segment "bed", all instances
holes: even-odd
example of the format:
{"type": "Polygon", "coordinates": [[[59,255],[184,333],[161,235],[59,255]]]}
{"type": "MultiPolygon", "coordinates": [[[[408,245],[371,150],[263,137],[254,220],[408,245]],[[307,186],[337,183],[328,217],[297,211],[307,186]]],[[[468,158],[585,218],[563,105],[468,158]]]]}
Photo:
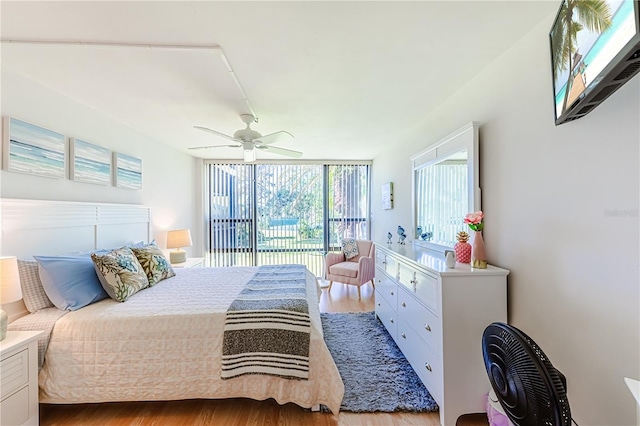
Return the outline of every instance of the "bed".
{"type": "MultiPolygon", "coordinates": [[[[53,324],[39,376],[40,403],[84,403],[126,401],[149,401],[205,398],[210,399],[245,397],[260,400],[272,398],[281,404],[291,402],[303,407],[317,408],[321,403],[337,414],[345,388],[323,338],[318,302],[318,284],[314,276],[306,270],[306,291],[311,322],[309,350],[309,380],[288,379],[264,374],[248,374],[229,379],[221,379],[222,336],[227,309],[257,271],[255,267],[175,269],[175,275],[137,293],[122,303],[109,298],[61,315],[56,308],[43,309],[10,323],[11,329],[22,323],[33,323],[39,314],[53,324]]],[[[90,235],[94,242],[77,244],[76,249],[107,247],[142,238],[150,241],[149,218],[150,212],[141,214],[138,206],[122,206],[16,200],[3,199],[2,204],[4,246],[3,253],[23,257],[48,249],[47,234],[56,241],[60,228],[60,220],[42,218],[44,210],[50,215],[69,216],[69,209],[88,208],[117,212],[104,223],[86,223],[73,219],[75,231],[65,226],[64,234],[77,243],[90,235]],[[33,202],[39,205],[37,232],[24,215],[34,214],[33,202]],[[123,240],[116,242],[117,229],[124,229],[123,240]],[[122,213],[134,209],[131,215],[122,213]]]]}

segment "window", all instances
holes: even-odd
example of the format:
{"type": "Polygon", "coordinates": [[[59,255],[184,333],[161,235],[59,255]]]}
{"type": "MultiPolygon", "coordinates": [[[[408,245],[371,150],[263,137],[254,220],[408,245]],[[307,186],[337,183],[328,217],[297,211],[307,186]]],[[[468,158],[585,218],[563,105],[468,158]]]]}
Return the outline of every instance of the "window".
{"type": "Polygon", "coordinates": [[[206,204],[208,222],[207,233],[207,255],[212,266],[241,266],[292,263],[303,263],[316,275],[322,275],[323,256],[327,251],[339,249],[341,238],[346,235],[364,239],[369,238],[369,164],[254,164],[212,163],[206,165],[205,171],[208,200],[206,204]]]}

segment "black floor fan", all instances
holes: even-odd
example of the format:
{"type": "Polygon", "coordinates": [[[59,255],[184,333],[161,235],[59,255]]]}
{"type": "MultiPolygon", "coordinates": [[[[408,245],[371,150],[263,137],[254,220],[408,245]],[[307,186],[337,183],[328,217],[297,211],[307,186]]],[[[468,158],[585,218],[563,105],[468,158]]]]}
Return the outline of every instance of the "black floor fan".
{"type": "Polygon", "coordinates": [[[547,357],[537,344],[523,332],[509,324],[494,322],[484,330],[482,342],[484,362],[492,387],[505,413],[515,426],[570,426],[572,420],[566,390],[566,380],[563,374],[555,369],[547,357]]]}

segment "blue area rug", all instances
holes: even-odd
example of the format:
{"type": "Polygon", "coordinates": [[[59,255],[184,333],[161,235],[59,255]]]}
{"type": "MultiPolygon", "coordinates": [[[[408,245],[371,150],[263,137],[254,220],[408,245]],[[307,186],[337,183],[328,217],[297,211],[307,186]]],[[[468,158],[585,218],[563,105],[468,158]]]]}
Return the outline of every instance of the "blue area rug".
{"type": "Polygon", "coordinates": [[[392,338],[372,311],[361,313],[321,313],[324,338],[344,383],[345,393],[341,406],[341,411],[356,412],[417,412],[438,411],[437,405],[392,338]]]}

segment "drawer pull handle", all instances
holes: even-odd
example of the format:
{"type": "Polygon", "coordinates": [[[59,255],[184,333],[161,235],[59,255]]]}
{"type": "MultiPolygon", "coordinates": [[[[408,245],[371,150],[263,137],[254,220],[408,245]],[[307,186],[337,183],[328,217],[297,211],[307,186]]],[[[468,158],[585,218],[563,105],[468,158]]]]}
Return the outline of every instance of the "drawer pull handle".
{"type": "Polygon", "coordinates": [[[406,335],[403,331],[401,334],[401,337],[404,339],[406,339],[406,335]]]}
{"type": "Polygon", "coordinates": [[[417,280],[415,279],[413,279],[411,280],[410,281],[411,284],[416,284],[417,282],[417,280]]]}
{"type": "Polygon", "coordinates": [[[381,306],[381,303],[376,304],[379,306],[381,306]]]}
{"type": "Polygon", "coordinates": [[[426,329],[424,330],[431,332],[431,328],[429,324],[425,324],[424,328],[426,329]]]}
{"type": "Polygon", "coordinates": [[[404,302],[403,301],[401,305],[403,306],[401,307],[406,307],[406,303],[404,302]]]}
{"type": "Polygon", "coordinates": [[[382,264],[385,265],[388,263],[385,261],[383,261],[382,264]]]}
{"type": "Polygon", "coordinates": [[[432,372],[432,368],[429,363],[425,363],[425,367],[428,371],[432,372]]]}
{"type": "Polygon", "coordinates": [[[390,295],[392,295],[393,297],[394,293],[393,290],[392,292],[391,290],[390,295]]]}
{"type": "Polygon", "coordinates": [[[392,317],[390,320],[391,323],[394,323],[394,319],[392,317]]]}

